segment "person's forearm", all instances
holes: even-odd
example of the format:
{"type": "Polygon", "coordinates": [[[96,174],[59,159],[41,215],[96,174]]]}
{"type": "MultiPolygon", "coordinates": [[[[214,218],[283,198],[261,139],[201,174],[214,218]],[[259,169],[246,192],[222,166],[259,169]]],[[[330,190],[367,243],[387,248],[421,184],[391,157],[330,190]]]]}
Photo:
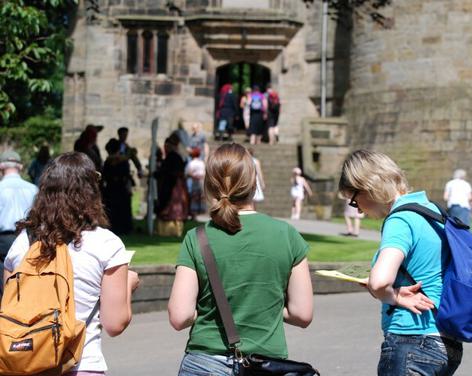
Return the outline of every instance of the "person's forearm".
{"type": "Polygon", "coordinates": [[[383,303],[392,305],[396,305],[397,290],[395,289],[394,289],[392,285],[388,285],[381,287],[377,288],[373,288],[369,283],[368,287],[369,291],[370,291],[371,295],[383,302],[383,303]]]}
{"type": "Polygon", "coordinates": [[[303,319],[302,317],[291,315],[287,307],[284,307],[283,312],[283,318],[285,323],[295,326],[305,328],[310,324],[312,318],[308,319],[303,319]]]}
{"type": "Polygon", "coordinates": [[[292,317],[291,317],[289,312],[286,306],[285,308],[284,306],[283,313],[284,322],[291,325],[298,326],[297,324],[297,320],[296,320],[292,317]]]}
{"type": "Polygon", "coordinates": [[[132,287],[129,283],[128,285],[127,292],[127,305],[128,319],[129,317],[128,321],[131,321],[132,315],[132,296],[133,292],[132,287]]]}
{"type": "Polygon", "coordinates": [[[181,324],[177,327],[174,326],[175,329],[179,330],[179,331],[192,326],[196,320],[197,316],[197,311],[195,310],[193,317],[190,317],[184,321],[180,323],[181,324]]]}

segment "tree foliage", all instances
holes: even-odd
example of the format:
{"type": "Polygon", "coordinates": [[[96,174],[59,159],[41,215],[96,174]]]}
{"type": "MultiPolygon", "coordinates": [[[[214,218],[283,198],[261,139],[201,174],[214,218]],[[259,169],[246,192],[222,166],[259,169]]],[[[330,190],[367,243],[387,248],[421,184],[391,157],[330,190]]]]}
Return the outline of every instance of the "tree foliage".
{"type": "Polygon", "coordinates": [[[53,108],[60,112],[62,89],[62,79],[64,68],[64,56],[67,43],[67,32],[71,17],[71,13],[75,8],[75,0],[0,0],[0,124],[7,124],[14,125],[20,123],[29,117],[43,113],[46,107],[53,108]]]}
{"type": "MultiPolygon", "coordinates": [[[[393,0],[320,0],[328,3],[329,11],[331,18],[344,25],[350,28],[352,26],[350,20],[351,15],[354,14],[361,18],[366,16],[372,19],[376,23],[385,28],[389,28],[392,27],[393,21],[392,19],[383,15],[381,9],[386,6],[391,4],[393,0]]],[[[306,6],[313,4],[315,0],[302,0],[308,5],[306,6]]]]}

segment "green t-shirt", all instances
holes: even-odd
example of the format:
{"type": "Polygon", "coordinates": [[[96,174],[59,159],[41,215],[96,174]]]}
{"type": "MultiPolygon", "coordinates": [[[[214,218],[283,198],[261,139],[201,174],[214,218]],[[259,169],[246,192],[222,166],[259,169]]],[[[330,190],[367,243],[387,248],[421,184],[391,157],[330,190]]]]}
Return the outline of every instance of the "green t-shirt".
{"type": "MultiPolygon", "coordinates": [[[[234,319],[241,338],[240,348],[243,354],[256,353],[273,357],[284,358],[288,357],[283,324],[283,311],[285,299],[285,293],[292,267],[302,261],[306,256],[308,245],[294,228],[285,222],[276,220],[264,214],[255,213],[240,215],[242,230],[232,235],[217,227],[211,221],[205,225],[207,235],[216,260],[219,274],[233,314],[234,319]]],[[[197,272],[199,283],[199,294],[197,300],[197,318],[191,330],[186,351],[213,354],[227,354],[229,351],[222,323],[217,310],[199,247],[195,229],[188,232],[183,242],[177,265],[190,267],[197,272]]]]}

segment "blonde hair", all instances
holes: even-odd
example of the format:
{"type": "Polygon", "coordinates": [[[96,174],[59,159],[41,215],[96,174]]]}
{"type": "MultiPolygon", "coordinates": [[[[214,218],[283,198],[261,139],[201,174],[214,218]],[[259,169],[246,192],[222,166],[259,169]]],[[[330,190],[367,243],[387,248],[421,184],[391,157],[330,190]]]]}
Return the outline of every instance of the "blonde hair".
{"type": "Polygon", "coordinates": [[[217,225],[232,233],[238,232],[241,228],[238,211],[241,206],[252,201],[256,187],[256,173],[254,163],[248,151],[242,146],[238,144],[223,144],[208,157],[204,182],[204,187],[206,198],[211,204],[209,211],[212,219],[217,225]]]}
{"type": "Polygon", "coordinates": [[[404,194],[409,191],[408,183],[404,173],[393,160],[386,155],[381,153],[365,150],[358,150],[350,154],[343,164],[339,185],[339,191],[347,198],[356,191],[366,191],[375,202],[390,204],[395,200],[397,193],[404,194]]]}

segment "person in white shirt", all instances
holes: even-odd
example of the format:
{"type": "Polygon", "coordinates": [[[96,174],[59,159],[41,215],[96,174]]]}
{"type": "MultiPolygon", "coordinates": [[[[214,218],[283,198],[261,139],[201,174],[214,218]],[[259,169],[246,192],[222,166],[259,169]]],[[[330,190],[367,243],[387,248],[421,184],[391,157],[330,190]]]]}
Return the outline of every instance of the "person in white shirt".
{"type": "Polygon", "coordinates": [[[192,160],[187,164],[186,171],[186,175],[190,181],[189,187],[190,201],[190,215],[193,220],[197,214],[205,213],[205,205],[203,197],[203,182],[205,174],[205,165],[204,161],[200,159],[201,152],[199,148],[197,147],[191,149],[190,153],[192,160]]]}
{"type": "Polygon", "coordinates": [[[131,295],[140,283],[137,274],[128,270],[129,257],[121,240],[106,228],[108,223],[101,201],[99,181],[101,176],[96,172],[94,163],[83,153],[73,152],[63,154],[52,160],[43,173],[38,193],[31,209],[25,219],[18,222],[16,230],[20,232],[9,251],[4,264],[4,282],[6,283],[20,263],[30,246],[29,238],[41,242],[40,261],[50,262],[55,258],[56,245],[67,243],[73,267],[76,318],[85,322],[100,298],[99,315],[95,314],[87,328],[84,348],[80,363],[66,376],[88,376],[103,375],[107,368],[101,348],[101,326],[112,337],[121,334],[131,321],[131,295]]]}
{"type": "Polygon", "coordinates": [[[5,257],[15,238],[16,222],[24,218],[31,207],[38,190],[35,185],[22,179],[20,173],[23,167],[20,155],[12,150],[4,151],[0,156],[0,170],[3,175],[0,185],[0,298],[3,290],[2,280],[3,264],[5,257]]]}
{"type": "Polygon", "coordinates": [[[457,218],[467,225],[470,225],[470,203],[472,199],[472,192],[471,185],[465,180],[466,176],[466,171],[462,169],[458,169],[454,171],[453,179],[447,182],[444,192],[444,200],[447,201],[448,213],[452,216],[457,218]]]}

